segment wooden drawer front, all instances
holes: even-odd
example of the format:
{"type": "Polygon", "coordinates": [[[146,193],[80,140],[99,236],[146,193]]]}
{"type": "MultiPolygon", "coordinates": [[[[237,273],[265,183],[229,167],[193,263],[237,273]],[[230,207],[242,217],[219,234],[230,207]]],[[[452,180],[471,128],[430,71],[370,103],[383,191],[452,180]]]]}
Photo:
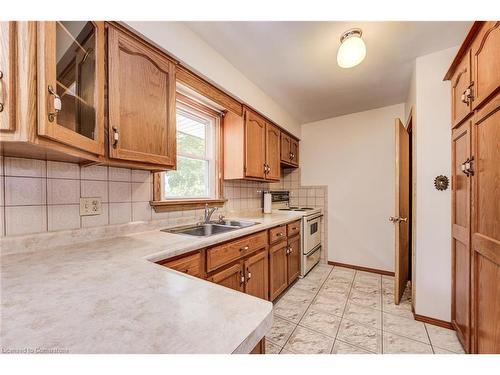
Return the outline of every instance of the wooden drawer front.
{"type": "Polygon", "coordinates": [[[287,225],[287,233],[288,237],[291,237],[295,235],[300,233],[301,223],[301,221],[299,220],[297,221],[296,221],[287,225]]]}
{"type": "Polygon", "coordinates": [[[264,231],[225,244],[213,247],[207,250],[207,271],[213,271],[219,267],[229,263],[267,245],[267,233],[264,231]]]}
{"type": "Polygon", "coordinates": [[[181,272],[186,273],[193,276],[199,277],[201,276],[200,267],[201,260],[201,256],[200,252],[198,252],[193,254],[182,257],[172,260],[168,260],[161,263],[164,266],[175,270],[181,272]]]}
{"type": "Polygon", "coordinates": [[[270,243],[275,243],[287,238],[287,226],[285,225],[281,225],[283,226],[276,227],[269,230],[270,243]]]}

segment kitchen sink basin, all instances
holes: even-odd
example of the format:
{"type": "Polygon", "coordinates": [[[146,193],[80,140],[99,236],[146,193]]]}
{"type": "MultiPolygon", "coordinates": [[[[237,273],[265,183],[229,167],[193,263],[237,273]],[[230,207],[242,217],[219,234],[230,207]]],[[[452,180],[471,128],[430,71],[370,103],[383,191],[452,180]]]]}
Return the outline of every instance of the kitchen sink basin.
{"type": "Polygon", "coordinates": [[[223,220],[219,222],[212,222],[180,227],[176,228],[166,229],[161,230],[169,233],[189,235],[200,237],[206,237],[214,235],[228,232],[247,227],[257,224],[259,224],[255,222],[234,220],[223,220]]]}

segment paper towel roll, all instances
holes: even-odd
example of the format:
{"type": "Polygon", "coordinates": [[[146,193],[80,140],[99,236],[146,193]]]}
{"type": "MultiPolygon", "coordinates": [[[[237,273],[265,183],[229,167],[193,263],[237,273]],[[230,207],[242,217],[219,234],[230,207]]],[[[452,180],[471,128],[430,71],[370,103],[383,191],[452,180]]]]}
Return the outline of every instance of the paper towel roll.
{"type": "Polygon", "coordinates": [[[264,192],[264,197],[263,212],[268,214],[272,213],[272,197],[270,193],[268,192],[264,192]]]}

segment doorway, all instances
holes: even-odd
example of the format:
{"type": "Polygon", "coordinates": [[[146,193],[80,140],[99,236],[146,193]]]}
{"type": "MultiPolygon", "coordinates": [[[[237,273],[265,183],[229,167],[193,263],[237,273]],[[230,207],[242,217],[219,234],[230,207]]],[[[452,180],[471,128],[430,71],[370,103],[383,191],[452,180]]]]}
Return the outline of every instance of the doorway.
{"type": "Polygon", "coordinates": [[[413,176],[413,119],[412,110],[405,125],[400,119],[396,119],[395,124],[395,170],[396,174],[395,185],[396,200],[395,205],[395,215],[389,219],[395,226],[395,271],[394,294],[394,303],[398,305],[407,287],[411,286],[413,262],[412,255],[413,225],[413,176]]]}

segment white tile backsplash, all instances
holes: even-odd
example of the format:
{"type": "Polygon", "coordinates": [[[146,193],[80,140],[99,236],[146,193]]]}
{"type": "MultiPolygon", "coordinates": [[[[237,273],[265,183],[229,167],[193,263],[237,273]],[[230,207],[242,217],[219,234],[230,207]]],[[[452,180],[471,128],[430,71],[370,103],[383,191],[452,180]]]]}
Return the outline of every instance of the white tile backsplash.
{"type": "Polygon", "coordinates": [[[81,197],[96,197],[100,198],[102,203],[108,202],[108,181],[86,180],[81,180],[81,197]]]}
{"type": "Polygon", "coordinates": [[[132,185],[132,201],[135,202],[142,202],[149,201],[153,198],[151,198],[152,192],[152,187],[151,183],[147,182],[133,182],[132,185]]]}
{"type": "Polygon", "coordinates": [[[130,182],[131,180],[131,170],[126,168],[123,168],[109,167],[109,180],[112,181],[121,181],[130,182]]]}
{"type": "Polygon", "coordinates": [[[80,167],[78,164],[61,162],[47,161],[47,177],[50,178],[78,179],[80,179],[80,167]]]}
{"type": "Polygon", "coordinates": [[[81,178],[87,180],[102,180],[107,181],[108,179],[108,167],[106,166],[83,166],[85,167],[81,167],[81,178]]]}
{"type": "Polygon", "coordinates": [[[15,158],[6,157],[4,160],[4,171],[6,176],[39,177],[46,177],[46,161],[42,160],[33,159],[15,158]]]}
{"type": "Polygon", "coordinates": [[[118,203],[131,202],[132,195],[131,190],[131,182],[125,182],[109,181],[109,202],[118,203]]]}
{"type": "Polygon", "coordinates": [[[132,170],[131,179],[132,177],[132,182],[151,182],[151,178],[152,176],[151,172],[142,170],[132,170]]]}
{"type": "Polygon", "coordinates": [[[132,208],[130,203],[109,203],[108,208],[109,206],[109,224],[119,224],[126,223],[131,221],[132,208]]]}
{"type": "Polygon", "coordinates": [[[47,195],[46,190],[46,179],[26,177],[11,177],[5,176],[5,206],[32,205],[42,205],[46,204],[46,199],[47,195]]]}
{"type": "Polygon", "coordinates": [[[43,232],[47,231],[47,205],[42,205],[40,206],[19,206],[5,207],[5,226],[6,236],[27,234],[43,232]]]}
{"type": "Polygon", "coordinates": [[[49,205],[47,209],[48,231],[55,231],[62,230],[75,229],[80,228],[80,224],[79,205],[49,205]]]}
{"type": "Polygon", "coordinates": [[[47,179],[47,202],[49,205],[60,204],[79,204],[80,196],[80,180],[52,179],[47,179]]]}
{"type": "Polygon", "coordinates": [[[150,221],[152,218],[151,208],[149,202],[133,202],[132,205],[132,221],[150,221]]]}
{"type": "Polygon", "coordinates": [[[105,226],[109,224],[109,208],[107,203],[103,203],[101,206],[101,214],[98,215],[84,216],[81,217],[81,224],[82,228],[96,227],[101,226],[105,226]]]}

